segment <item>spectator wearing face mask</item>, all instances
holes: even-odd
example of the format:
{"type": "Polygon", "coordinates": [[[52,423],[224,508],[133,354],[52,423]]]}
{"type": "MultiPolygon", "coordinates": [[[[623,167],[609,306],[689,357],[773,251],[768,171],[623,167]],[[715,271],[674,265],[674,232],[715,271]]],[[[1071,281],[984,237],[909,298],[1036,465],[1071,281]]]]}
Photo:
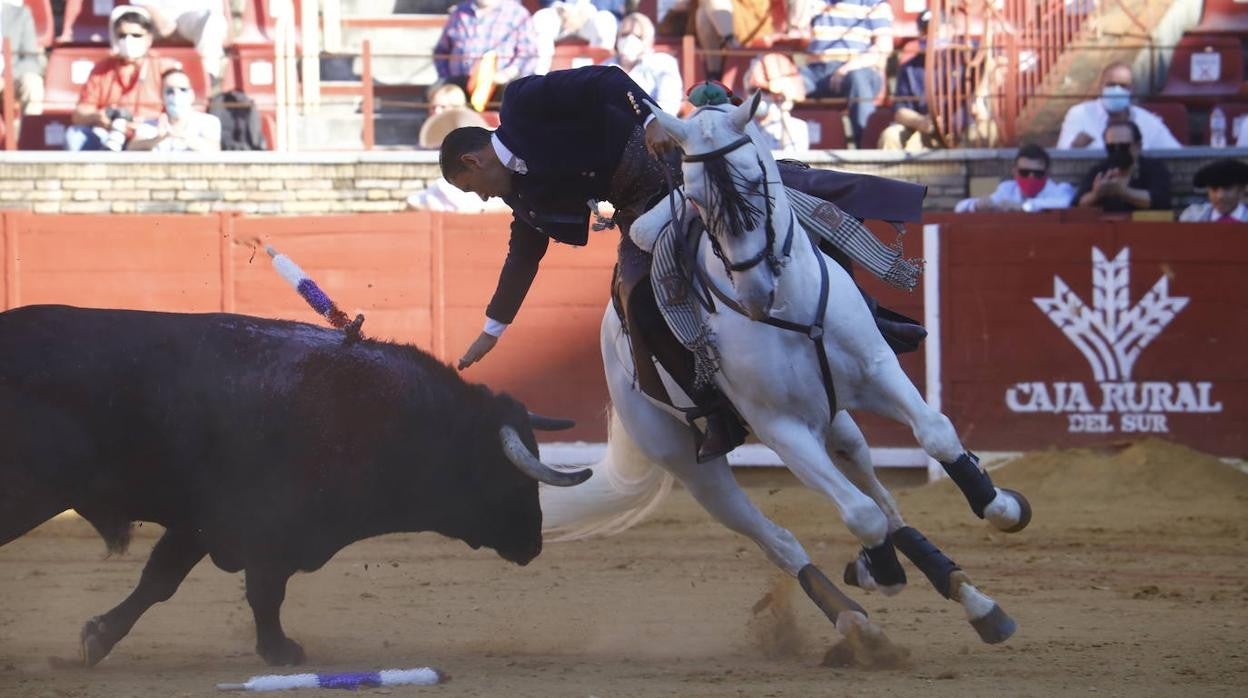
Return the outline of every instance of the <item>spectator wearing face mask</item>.
{"type": "Polygon", "coordinates": [[[1101,147],[1104,143],[1101,136],[1107,126],[1113,124],[1134,123],[1143,136],[1142,149],[1177,149],[1182,147],[1158,115],[1131,104],[1133,85],[1133,74],[1129,65],[1119,62],[1109,64],[1103,71],[1100,82],[1101,94],[1099,98],[1074,105],[1068,111],[1064,119],[1057,144],[1058,149],[1101,147]]]}
{"type": "Polygon", "coordinates": [[[67,150],[121,150],[137,122],[158,117],[163,111],[161,75],[165,68],[171,67],[149,52],[152,42],[153,24],[145,9],[129,6],[118,6],[112,13],[112,55],[96,63],[83,86],[65,137],[67,150]]]}
{"type": "Polygon", "coordinates": [[[1190,205],[1180,214],[1179,222],[1207,222],[1240,223],[1248,222],[1248,204],[1244,201],[1248,180],[1248,164],[1238,160],[1227,158],[1206,165],[1196,173],[1193,181],[1194,187],[1207,189],[1208,201],[1190,205]]]}
{"type": "Polygon", "coordinates": [[[143,122],[136,126],[134,138],[127,145],[127,150],[166,152],[178,152],[193,151],[197,152],[216,151],[221,150],[221,122],[215,116],[196,110],[194,105],[195,95],[188,76],[178,67],[166,71],[162,76],[164,112],[158,117],[143,122]]]}
{"type": "Polygon", "coordinates": [[[762,96],[754,116],[756,124],[770,147],[774,151],[789,152],[809,150],[810,144],[808,123],[791,115],[794,103],[805,98],[805,88],[803,79],[796,65],[788,55],[777,53],[767,53],[757,57],[752,61],[745,74],[745,83],[749,91],[758,90],[762,96]]]}
{"type": "Polygon", "coordinates": [[[1133,122],[1113,123],[1106,127],[1102,135],[1107,155],[1106,159],[1088,171],[1071,205],[1099,207],[1106,212],[1129,212],[1137,210],[1165,210],[1171,208],[1170,174],[1163,161],[1141,157],[1142,137],[1140,129],[1133,122]]]}
{"type": "Polygon", "coordinates": [[[219,85],[223,69],[224,47],[228,34],[228,23],[221,3],[198,0],[129,0],[132,4],[144,7],[151,16],[154,28],[161,40],[176,36],[193,43],[214,86],[219,85]]]}
{"type": "Polygon", "coordinates": [[[655,27],[648,17],[640,13],[631,13],[621,20],[615,46],[617,52],[603,64],[618,65],[663,111],[673,114],[677,114],[683,101],[683,82],[676,59],[669,54],[656,52],[654,48],[655,27]]]}
{"type": "Polygon", "coordinates": [[[434,50],[434,63],[439,81],[454,83],[466,89],[469,77],[488,54],[496,63],[490,79],[496,85],[504,85],[518,77],[533,74],[538,54],[532,18],[528,11],[515,0],[466,0],[451,8],[447,22],[434,50]]]}
{"type": "Polygon", "coordinates": [[[1052,209],[1064,209],[1070,206],[1075,190],[1072,185],[1049,178],[1050,158],[1044,148],[1035,144],[1026,144],[1020,148],[1016,156],[1012,178],[1001,182],[991,194],[983,197],[964,199],[955,206],[955,212],[961,213],[990,211],[1005,212],[1017,211],[1030,212],[1052,209]]]}

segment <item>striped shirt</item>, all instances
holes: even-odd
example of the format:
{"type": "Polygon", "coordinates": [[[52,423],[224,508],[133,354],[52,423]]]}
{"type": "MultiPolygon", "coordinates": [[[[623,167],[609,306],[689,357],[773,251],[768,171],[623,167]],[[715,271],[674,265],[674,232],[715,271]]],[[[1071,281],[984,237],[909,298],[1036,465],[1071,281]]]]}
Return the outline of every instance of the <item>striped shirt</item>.
{"type": "Polygon", "coordinates": [[[869,50],[875,44],[886,40],[891,51],[892,45],[894,15],[888,0],[827,0],[826,7],[812,19],[813,36],[808,50],[824,62],[844,62],[869,50]]]}
{"type": "Polygon", "coordinates": [[[467,76],[482,55],[491,50],[498,55],[498,70],[514,69],[516,77],[531,74],[534,70],[537,52],[531,15],[523,6],[514,0],[501,0],[493,11],[481,13],[471,0],[466,0],[453,8],[434,50],[434,65],[439,78],[467,76]]]}

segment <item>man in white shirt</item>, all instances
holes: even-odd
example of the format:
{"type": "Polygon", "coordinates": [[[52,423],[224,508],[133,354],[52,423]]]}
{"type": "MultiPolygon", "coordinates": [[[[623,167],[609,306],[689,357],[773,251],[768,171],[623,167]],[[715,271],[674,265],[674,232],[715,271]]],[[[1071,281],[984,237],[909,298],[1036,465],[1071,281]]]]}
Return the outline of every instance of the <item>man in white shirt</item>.
{"type": "Polygon", "coordinates": [[[616,53],[603,64],[608,65],[618,65],[641,87],[660,108],[669,113],[678,114],[684,99],[683,81],[676,59],[672,55],[655,51],[654,47],[656,30],[650,19],[642,13],[633,13],[625,16],[620,22],[616,42],[616,53]]]}
{"type": "Polygon", "coordinates": [[[1177,149],[1182,147],[1160,117],[1155,114],[1130,103],[1134,81],[1131,67],[1125,63],[1115,62],[1105,68],[1100,80],[1101,95],[1098,99],[1082,102],[1071,107],[1066,114],[1057,143],[1058,149],[1102,148],[1104,144],[1101,135],[1109,123],[1123,123],[1131,121],[1137,125],[1143,137],[1142,149],[1177,149]]]}
{"type": "Polygon", "coordinates": [[[1248,164],[1235,159],[1228,158],[1213,162],[1200,169],[1196,174],[1193,182],[1196,188],[1206,188],[1209,201],[1190,205],[1179,216],[1179,222],[1214,222],[1237,223],[1248,222],[1248,205],[1244,201],[1245,190],[1248,185],[1248,164]]]}
{"type": "Polygon", "coordinates": [[[1047,176],[1051,160],[1041,145],[1027,144],[1020,148],[1016,156],[1012,179],[1002,181],[991,195],[965,199],[956,205],[955,212],[961,213],[991,211],[1018,211],[1031,212],[1043,210],[1069,208],[1076,189],[1070,184],[1053,180],[1047,176]]]}
{"type": "Polygon", "coordinates": [[[159,37],[166,38],[176,35],[193,43],[213,84],[214,91],[219,86],[224,68],[223,61],[225,54],[224,47],[228,34],[228,23],[221,3],[205,2],[201,0],[130,0],[130,4],[143,6],[149,11],[159,37]]]}

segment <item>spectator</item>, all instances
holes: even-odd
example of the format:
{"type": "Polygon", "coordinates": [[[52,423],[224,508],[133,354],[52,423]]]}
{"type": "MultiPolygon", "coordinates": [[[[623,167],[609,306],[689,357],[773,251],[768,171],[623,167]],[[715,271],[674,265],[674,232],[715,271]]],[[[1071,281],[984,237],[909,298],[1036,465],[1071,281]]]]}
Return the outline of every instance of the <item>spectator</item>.
{"type": "MultiPolygon", "coordinates": [[[[16,95],[21,115],[41,114],[43,110],[44,88],[43,76],[46,65],[46,58],[36,36],[33,17],[30,10],[19,0],[5,0],[0,8],[0,34],[10,42],[13,58],[12,74],[16,85],[16,95]]],[[[0,94],[7,87],[0,72],[0,94]]],[[[3,71],[3,56],[0,54],[0,71],[3,71]]]]}
{"type": "Polygon", "coordinates": [[[228,24],[221,2],[205,2],[201,0],[130,0],[132,4],[141,6],[148,10],[156,33],[160,39],[179,37],[194,44],[196,52],[200,57],[212,83],[212,92],[219,92],[224,64],[225,51],[224,47],[228,34],[228,24]]]}
{"type": "Polygon", "coordinates": [[[67,150],[95,150],[108,149],[120,151],[131,134],[134,123],[159,117],[163,110],[161,75],[165,67],[160,59],[149,53],[153,38],[153,24],[145,9],[122,5],[113,11],[112,32],[113,55],[96,63],[82,89],[65,137],[67,150]]]}
{"type": "Polygon", "coordinates": [[[1086,175],[1072,203],[1079,206],[1096,206],[1107,212],[1129,212],[1137,210],[1163,210],[1171,208],[1170,173],[1162,161],[1142,157],[1142,134],[1134,122],[1108,124],[1102,135],[1108,157],[1105,161],[1094,166],[1086,175]]]}
{"type": "Polygon", "coordinates": [[[656,52],[654,48],[655,36],[655,27],[648,17],[640,13],[631,13],[621,20],[615,47],[617,52],[604,64],[620,66],[639,87],[641,87],[662,110],[674,114],[678,113],[683,101],[683,82],[676,59],[669,54],[656,52]]]}
{"type": "Polygon", "coordinates": [[[992,194],[982,197],[965,199],[956,205],[955,212],[962,213],[981,211],[1018,211],[1031,212],[1049,209],[1062,209],[1070,206],[1075,190],[1070,184],[1053,180],[1048,177],[1050,158],[1044,148],[1035,144],[1026,144],[1020,148],[1015,158],[1013,178],[1001,182],[992,194]]]}
{"type": "Polygon", "coordinates": [[[857,147],[863,148],[862,135],[884,85],[884,65],[893,48],[893,13],[888,0],[827,0],[826,7],[812,19],[813,34],[809,49],[814,58],[803,71],[809,97],[847,97],[854,140],[857,147]]]}
{"type": "Polygon", "coordinates": [[[1235,142],[1236,146],[1241,147],[1248,147],[1248,114],[1241,115],[1234,120],[1233,125],[1233,130],[1236,135],[1235,142]]]}
{"type": "Polygon", "coordinates": [[[916,20],[919,39],[919,48],[915,55],[900,65],[896,76],[896,88],[893,100],[896,104],[894,111],[894,123],[884,129],[877,147],[887,150],[902,150],[917,152],[944,146],[929,112],[925,83],[926,40],[931,14],[929,9],[921,13],[916,20]]]}
{"type": "Polygon", "coordinates": [[[441,83],[430,87],[427,98],[429,117],[433,117],[447,110],[467,107],[467,95],[461,87],[452,83],[441,83]]]}
{"type": "Polygon", "coordinates": [[[127,150],[165,152],[204,152],[221,150],[221,138],[222,124],[217,117],[198,110],[194,107],[195,95],[189,77],[181,68],[170,68],[162,76],[162,88],[164,111],[160,116],[142,122],[135,127],[134,137],[127,145],[127,150]]]}
{"type": "Polygon", "coordinates": [[[1241,161],[1227,158],[1215,161],[1201,168],[1196,174],[1193,181],[1194,187],[1207,189],[1208,201],[1190,205],[1181,214],[1179,218],[1180,222],[1248,222],[1248,204],[1244,203],[1245,190],[1248,185],[1248,165],[1241,161]]]}
{"type": "Polygon", "coordinates": [[[434,62],[439,81],[449,82],[467,89],[470,75],[477,70],[488,53],[496,63],[490,79],[494,85],[501,86],[518,77],[533,74],[537,56],[537,51],[532,18],[527,10],[515,0],[465,0],[452,8],[445,27],[434,49],[434,62]]]}
{"type": "Polygon", "coordinates": [[[611,48],[615,45],[619,19],[612,9],[622,10],[622,3],[617,0],[541,0],[542,7],[533,14],[532,21],[539,55],[535,71],[539,75],[550,71],[556,41],[570,38],[580,38],[586,40],[590,46],[600,48],[611,48]]]}
{"type": "Polygon", "coordinates": [[[1071,107],[1065,116],[1057,143],[1058,149],[1102,147],[1101,135],[1109,124],[1134,123],[1138,131],[1143,134],[1143,149],[1177,149],[1182,147],[1159,116],[1142,108],[1130,104],[1134,81],[1132,70],[1129,65],[1116,61],[1105,68],[1100,79],[1101,95],[1099,99],[1082,102],[1071,107]]]}
{"type": "Polygon", "coordinates": [[[766,53],[755,58],[747,70],[744,82],[748,91],[759,90],[762,95],[759,107],[755,114],[756,123],[772,150],[788,152],[809,150],[809,128],[806,122],[793,116],[791,112],[795,102],[805,98],[804,83],[797,67],[787,55],[778,53],[766,53]]]}

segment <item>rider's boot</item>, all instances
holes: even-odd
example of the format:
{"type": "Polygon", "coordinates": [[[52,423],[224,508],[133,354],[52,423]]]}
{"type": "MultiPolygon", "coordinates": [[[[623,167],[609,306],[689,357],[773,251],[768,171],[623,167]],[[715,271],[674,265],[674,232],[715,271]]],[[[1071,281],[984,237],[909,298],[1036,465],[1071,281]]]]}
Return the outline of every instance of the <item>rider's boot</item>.
{"type": "Polygon", "coordinates": [[[697,461],[703,463],[728,454],[743,443],[747,433],[744,426],[733,410],[727,406],[723,406],[714,410],[706,415],[706,429],[698,444],[697,461]]]}

